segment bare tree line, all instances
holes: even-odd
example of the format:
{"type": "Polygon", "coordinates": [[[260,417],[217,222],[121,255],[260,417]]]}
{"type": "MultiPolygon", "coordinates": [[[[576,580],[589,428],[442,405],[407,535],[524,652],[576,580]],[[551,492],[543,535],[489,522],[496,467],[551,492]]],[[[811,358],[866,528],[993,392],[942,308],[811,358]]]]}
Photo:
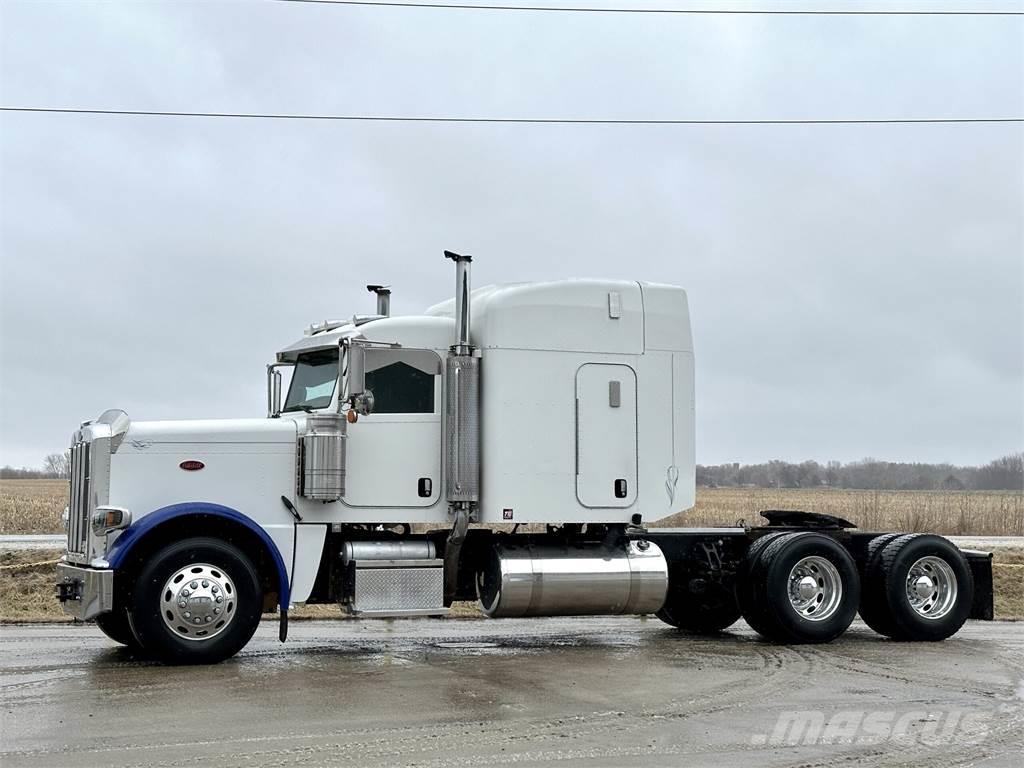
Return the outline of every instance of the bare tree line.
{"type": "Polygon", "coordinates": [[[0,468],[0,479],[68,479],[70,472],[70,454],[68,450],[63,453],[53,453],[46,456],[41,469],[27,468],[16,468],[8,465],[0,468]]]}
{"type": "Polygon", "coordinates": [[[881,490],[999,490],[1024,491],[1024,453],[1013,453],[994,460],[982,466],[958,466],[947,464],[888,462],[869,458],[845,464],[833,460],[823,464],[812,460],[796,463],[775,460],[759,464],[743,465],[735,463],[697,467],[697,485],[707,487],[810,488],[830,488],[881,490]]]}

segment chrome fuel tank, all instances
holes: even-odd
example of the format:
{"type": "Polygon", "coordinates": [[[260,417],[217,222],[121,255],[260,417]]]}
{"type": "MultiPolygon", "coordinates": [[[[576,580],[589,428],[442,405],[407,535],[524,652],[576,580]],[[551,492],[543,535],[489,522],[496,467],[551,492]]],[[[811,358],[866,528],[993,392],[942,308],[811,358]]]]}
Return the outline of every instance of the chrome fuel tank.
{"type": "Polygon", "coordinates": [[[499,544],[495,546],[488,561],[477,575],[477,592],[483,612],[490,617],[631,614],[655,613],[663,606],[668,586],[668,564],[659,547],[652,542],[636,540],[617,547],[594,543],[565,546],[521,544],[499,544]]]}

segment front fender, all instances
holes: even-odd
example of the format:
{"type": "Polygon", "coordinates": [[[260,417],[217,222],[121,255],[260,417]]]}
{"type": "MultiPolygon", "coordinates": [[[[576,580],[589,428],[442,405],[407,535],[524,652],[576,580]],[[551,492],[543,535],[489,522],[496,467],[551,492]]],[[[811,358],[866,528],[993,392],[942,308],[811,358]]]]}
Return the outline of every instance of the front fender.
{"type": "Polygon", "coordinates": [[[145,539],[148,533],[163,524],[174,519],[197,514],[218,517],[243,526],[257,536],[269,553],[277,571],[278,582],[279,604],[286,610],[290,601],[290,587],[287,569],[278,547],[264,529],[250,518],[236,510],[222,505],[205,502],[185,502],[164,507],[147,514],[122,532],[113,543],[106,558],[111,568],[115,570],[125,563],[127,558],[137,544],[145,539]]]}

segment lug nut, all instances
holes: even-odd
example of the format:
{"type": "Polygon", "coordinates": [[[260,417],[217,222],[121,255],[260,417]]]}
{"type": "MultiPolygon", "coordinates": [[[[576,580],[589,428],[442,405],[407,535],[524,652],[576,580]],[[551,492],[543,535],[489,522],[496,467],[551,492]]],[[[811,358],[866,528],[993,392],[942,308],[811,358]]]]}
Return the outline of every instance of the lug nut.
{"type": "Polygon", "coordinates": [[[196,581],[192,581],[190,584],[191,589],[196,589],[198,586],[198,582],[196,581]]]}
{"type": "Polygon", "coordinates": [[[181,591],[181,595],[184,597],[189,597],[190,593],[189,589],[186,588],[181,591]]]}
{"type": "Polygon", "coordinates": [[[215,595],[219,590],[217,585],[213,585],[211,588],[211,590],[215,595]]]}
{"type": "Polygon", "coordinates": [[[196,624],[200,624],[202,620],[198,617],[197,616],[194,620],[195,625],[196,624]]]}
{"type": "Polygon", "coordinates": [[[188,604],[186,600],[182,600],[177,604],[182,608],[186,608],[188,604]]]}
{"type": "Polygon", "coordinates": [[[215,615],[219,615],[220,611],[220,608],[218,607],[214,607],[213,611],[215,615]]]}
{"type": "Polygon", "coordinates": [[[209,583],[207,579],[206,581],[205,579],[201,582],[203,587],[205,588],[209,587],[209,583]]]}
{"type": "Polygon", "coordinates": [[[183,614],[185,618],[189,618],[191,617],[191,613],[187,611],[186,610],[183,614]]]}
{"type": "Polygon", "coordinates": [[[223,601],[223,597],[219,595],[216,598],[216,602],[219,603],[220,603],[223,601]]]}
{"type": "Polygon", "coordinates": [[[209,615],[205,617],[205,622],[208,623],[212,621],[212,616],[209,616],[209,615]]]}

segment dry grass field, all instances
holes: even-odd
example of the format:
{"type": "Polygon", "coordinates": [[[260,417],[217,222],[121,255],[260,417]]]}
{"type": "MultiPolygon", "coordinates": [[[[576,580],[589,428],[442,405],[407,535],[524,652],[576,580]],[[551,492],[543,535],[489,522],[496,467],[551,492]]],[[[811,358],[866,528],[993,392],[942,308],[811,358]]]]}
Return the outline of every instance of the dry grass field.
{"type": "Polygon", "coordinates": [[[61,480],[19,480],[1,479],[0,484],[0,534],[62,533],[60,516],[68,501],[68,482],[61,480]]]}

